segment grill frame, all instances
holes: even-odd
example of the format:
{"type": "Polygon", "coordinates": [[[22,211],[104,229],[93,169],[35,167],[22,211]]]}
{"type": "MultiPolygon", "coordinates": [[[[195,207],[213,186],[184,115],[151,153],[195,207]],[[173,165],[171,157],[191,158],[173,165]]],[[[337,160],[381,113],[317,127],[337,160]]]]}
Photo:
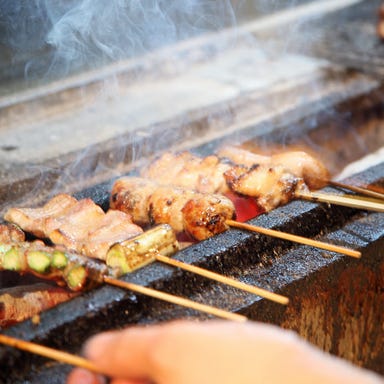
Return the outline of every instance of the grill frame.
{"type": "MultiPolygon", "coordinates": [[[[338,255],[326,258],[323,251],[233,229],[179,252],[175,257],[180,260],[206,267],[291,297],[289,308],[238,291],[170,267],[155,263],[122,279],[164,290],[246,315],[253,320],[271,323],[295,330],[315,344],[328,351],[383,374],[384,357],[376,354],[378,346],[372,343],[372,359],[355,354],[349,357],[339,344],[346,326],[354,317],[338,311],[344,304],[352,310],[357,308],[351,304],[352,297],[345,295],[348,290],[356,290],[356,304],[367,291],[376,298],[371,301],[373,309],[382,298],[383,283],[379,272],[383,270],[382,253],[384,242],[384,220],[382,214],[368,213],[346,208],[296,201],[250,221],[254,224],[353,247],[362,251],[363,259],[356,260],[338,255]],[[324,336],[330,324],[313,315],[325,297],[324,314],[328,309],[336,323],[333,342],[326,344],[324,336]],[[372,280],[360,281],[363,288],[360,293],[353,277],[357,274],[366,274],[372,280]],[[320,322],[322,329],[315,329],[320,322]]],[[[330,93],[321,103],[313,102],[257,124],[252,124],[191,148],[197,154],[206,155],[226,141],[268,146],[274,144],[297,145],[304,136],[307,144],[322,151],[332,167],[336,164],[340,167],[361,156],[371,152],[384,143],[384,109],[382,105],[384,90],[381,82],[372,79],[350,71],[329,72],[329,77],[344,75],[346,80],[356,79],[354,92],[343,95],[330,93]],[[349,149],[342,142],[347,134],[349,149]],[[323,143],[328,134],[333,143],[323,143]]],[[[41,314],[38,326],[28,320],[3,331],[7,334],[79,354],[83,341],[94,333],[131,324],[147,324],[184,317],[207,319],[205,315],[111,287],[103,286],[56,307],[41,314]]],[[[6,383],[39,382],[63,383],[70,367],[55,363],[48,363],[45,359],[9,348],[0,347],[0,379],[6,383]]],[[[166,138],[156,150],[164,150],[167,139],[171,140],[174,131],[173,122],[166,122],[154,128],[154,137],[137,139],[126,154],[127,170],[135,171],[129,163],[133,153],[140,148],[143,162],[133,165],[140,166],[153,153],[149,141],[161,135],[166,138]]],[[[108,197],[113,178],[103,176],[102,180],[88,180],[86,185],[70,185],[68,191],[79,197],[90,197],[104,208],[108,207],[108,197]]],[[[42,192],[36,204],[43,201],[66,167],[78,154],[70,154],[62,161],[53,158],[40,187],[42,192]]],[[[11,191],[21,194],[35,184],[37,177],[26,177],[1,185],[0,197],[8,202],[11,191]]],[[[370,183],[384,186],[384,163],[346,180],[352,183],[370,183]]],[[[202,132],[209,119],[204,110],[200,115],[185,128],[191,130],[171,145],[180,148],[180,142],[192,136],[202,132]]],[[[84,158],[84,162],[97,162],[119,148],[120,137],[100,145],[96,158],[84,158]]],[[[337,57],[330,51],[326,52],[318,50],[320,56],[332,59],[347,66],[365,70],[356,60],[353,65],[344,57],[337,57]]],[[[381,330],[373,324],[363,324],[373,339],[384,340],[381,330]]],[[[360,334],[355,346],[360,346],[364,341],[360,334]]],[[[233,106],[241,107],[247,102],[246,98],[233,106]]],[[[360,5],[351,10],[352,14],[358,14],[360,5]]],[[[337,22],[338,14],[329,20],[331,24],[337,22]]],[[[367,312],[362,310],[358,319],[363,319],[367,312]]],[[[222,111],[218,107],[215,112],[218,117],[222,111]]],[[[330,193],[336,190],[326,187],[330,193]]]]}

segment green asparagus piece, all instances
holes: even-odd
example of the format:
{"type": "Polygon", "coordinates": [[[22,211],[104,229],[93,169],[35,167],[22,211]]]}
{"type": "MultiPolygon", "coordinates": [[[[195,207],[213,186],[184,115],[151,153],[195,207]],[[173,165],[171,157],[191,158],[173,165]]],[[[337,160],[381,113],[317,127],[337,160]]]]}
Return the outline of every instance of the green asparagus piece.
{"type": "Polygon", "coordinates": [[[37,250],[30,250],[32,251],[27,251],[26,255],[28,267],[38,273],[44,274],[45,273],[49,270],[51,262],[51,256],[53,256],[46,252],[37,250]]]}
{"type": "Polygon", "coordinates": [[[69,252],[65,252],[40,244],[25,242],[18,242],[17,244],[11,243],[0,243],[0,270],[7,270],[16,271],[20,273],[31,273],[44,279],[54,280],[61,284],[67,285],[70,289],[75,291],[88,288],[103,283],[103,277],[108,274],[112,276],[113,272],[105,264],[97,260],[90,259],[84,256],[69,252]]]}
{"type": "Polygon", "coordinates": [[[64,272],[64,279],[70,289],[76,291],[81,290],[86,284],[88,273],[86,267],[82,265],[75,265],[70,268],[64,272]]]}
{"type": "Polygon", "coordinates": [[[22,253],[21,250],[16,247],[11,247],[10,249],[5,252],[2,256],[2,265],[3,269],[14,271],[18,271],[19,272],[24,270],[25,268],[25,261],[22,253]]]}
{"type": "Polygon", "coordinates": [[[52,255],[52,266],[58,269],[62,269],[66,267],[68,263],[68,260],[64,252],[55,250],[52,255]]]}
{"type": "Polygon", "coordinates": [[[117,268],[120,274],[126,274],[142,267],[154,261],[156,254],[160,253],[164,255],[170,255],[176,252],[179,248],[175,233],[168,224],[164,224],[155,227],[129,240],[113,245],[108,251],[106,259],[106,264],[113,268],[117,268]]]}

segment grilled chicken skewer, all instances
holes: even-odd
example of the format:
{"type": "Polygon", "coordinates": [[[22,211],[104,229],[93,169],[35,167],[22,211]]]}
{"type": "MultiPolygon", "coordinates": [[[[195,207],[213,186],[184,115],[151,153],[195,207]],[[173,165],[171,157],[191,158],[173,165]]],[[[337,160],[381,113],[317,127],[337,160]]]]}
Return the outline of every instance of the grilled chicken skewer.
{"type": "Polygon", "coordinates": [[[275,167],[276,166],[282,167],[296,177],[301,178],[310,190],[316,190],[326,186],[330,177],[329,173],[325,166],[317,159],[303,151],[294,151],[284,152],[270,156],[260,155],[244,149],[233,146],[224,146],[218,150],[217,155],[221,158],[229,159],[233,164],[240,165],[250,168],[256,165],[271,166],[275,167]]]}
{"type": "Polygon", "coordinates": [[[142,177],[148,177],[159,182],[164,178],[167,183],[201,191],[203,187],[206,193],[210,187],[209,193],[228,193],[228,188],[238,194],[255,198],[259,206],[265,211],[269,211],[295,198],[317,201],[325,201],[335,204],[382,212],[384,208],[384,204],[367,202],[366,199],[354,197],[353,202],[347,197],[343,198],[329,194],[321,193],[321,200],[318,192],[314,197],[307,187],[318,188],[327,184],[324,180],[328,174],[324,166],[317,160],[303,152],[294,152],[285,154],[275,155],[275,164],[271,164],[269,157],[258,155],[251,152],[235,148],[227,148],[226,152],[219,152],[228,158],[232,154],[232,161],[237,161],[237,166],[220,162],[220,158],[216,156],[209,156],[209,162],[187,152],[176,154],[166,153],[141,172],[142,177]],[[216,181],[212,184],[205,181],[214,176],[216,181]],[[222,178],[226,181],[227,187],[223,187],[222,178]],[[182,177],[183,173],[188,171],[188,177],[182,177]],[[172,171],[172,163],[175,169],[172,171]]]}
{"type": "Polygon", "coordinates": [[[226,220],[235,218],[235,208],[232,202],[225,195],[213,194],[205,194],[188,189],[162,185],[147,179],[135,177],[124,177],[119,179],[114,183],[111,194],[110,203],[110,208],[121,210],[131,215],[134,222],[140,225],[149,225],[167,223],[178,233],[184,231],[197,240],[203,240],[227,229],[226,220]]]}
{"type": "MultiPolygon", "coordinates": [[[[47,246],[40,241],[32,242],[20,242],[0,242],[0,270],[11,270],[20,273],[31,273],[41,278],[55,281],[60,285],[64,285],[73,291],[80,291],[87,290],[104,283],[127,289],[162,300],[193,309],[226,319],[237,321],[245,321],[246,317],[177,296],[117,279],[123,275],[122,269],[109,267],[105,263],[72,252],[47,246]]],[[[125,243],[125,247],[130,250],[129,268],[125,272],[132,272],[154,260],[153,254],[160,253],[167,255],[174,252],[177,248],[174,236],[166,236],[161,243],[158,238],[164,233],[163,229],[154,228],[148,233],[144,233],[125,243]]]]}
{"type": "MultiPolygon", "coordinates": [[[[220,195],[203,194],[177,187],[162,186],[153,181],[135,177],[123,177],[115,182],[112,189],[110,205],[116,209],[120,209],[132,215],[133,220],[142,224],[154,224],[167,223],[171,225],[176,232],[186,231],[200,241],[226,230],[236,222],[232,219],[236,214],[233,206],[228,199],[220,195]]],[[[361,253],[347,248],[315,241],[301,237],[263,228],[263,233],[269,235],[305,244],[355,257],[360,257],[361,253]]],[[[256,233],[258,228],[254,226],[256,233]]]]}
{"type": "Polygon", "coordinates": [[[316,158],[303,151],[294,151],[284,152],[268,156],[261,155],[235,146],[224,146],[218,150],[217,155],[221,158],[225,158],[236,164],[251,167],[256,164],[261,164],[282,165],[288,170],[298,177],[302,178],[310,190],[316,190],[324,187],[328,185],[334,186],[345,189],[367,196],[378,199],[384,199],[384,194],[373,191],[368,188],[359,187],[332,180],[328,171],[324,165],[316,158]]]}

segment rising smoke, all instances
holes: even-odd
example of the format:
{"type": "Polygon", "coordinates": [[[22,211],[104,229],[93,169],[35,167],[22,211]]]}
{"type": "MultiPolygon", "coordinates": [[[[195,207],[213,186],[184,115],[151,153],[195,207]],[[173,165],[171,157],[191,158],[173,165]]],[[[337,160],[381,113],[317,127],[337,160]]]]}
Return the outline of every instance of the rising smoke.
{"type": "Polygon", "coordinates": [[[93,68],[108,63],[143,54],[166,45],[210,31],[215,31],[236,24],[234,7],[239,1],[222,0],[218,1],[208,0],[67,0],[0,0],[1,17],[0,29],[3,33],[0,42],[6,48],[15,68],[23,66],[25,77],[29,78],[45,76],[49,78],[65,76],[80,70],[93,68]]]}

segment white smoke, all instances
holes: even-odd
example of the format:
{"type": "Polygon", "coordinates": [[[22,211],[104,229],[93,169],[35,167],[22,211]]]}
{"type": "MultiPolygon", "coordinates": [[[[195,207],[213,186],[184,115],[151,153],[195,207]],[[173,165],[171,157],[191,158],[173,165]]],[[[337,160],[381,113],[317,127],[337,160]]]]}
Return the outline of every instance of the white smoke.
{"type": "MultiPolygon", "coordinates": [[[[213,1],[209,0],[90,0],[72,1],[35,0],[34,7],[29,5],[31,11],[35,12],[34,18],[46,17],[43,22],[47,25],[41,33],[45,32],[44,43],[51,51],[51,57],[46,69],[46,75],[50,77],[63,76],[80,70],[92,68],[123,59],[144,54],[164,46],[207,32],[219,30],[237,24],[233,6],[230,0],[213,1]]],[[[29,74],[36,67],[36,63],[32,61],[29,65],[29,74]]]]}

